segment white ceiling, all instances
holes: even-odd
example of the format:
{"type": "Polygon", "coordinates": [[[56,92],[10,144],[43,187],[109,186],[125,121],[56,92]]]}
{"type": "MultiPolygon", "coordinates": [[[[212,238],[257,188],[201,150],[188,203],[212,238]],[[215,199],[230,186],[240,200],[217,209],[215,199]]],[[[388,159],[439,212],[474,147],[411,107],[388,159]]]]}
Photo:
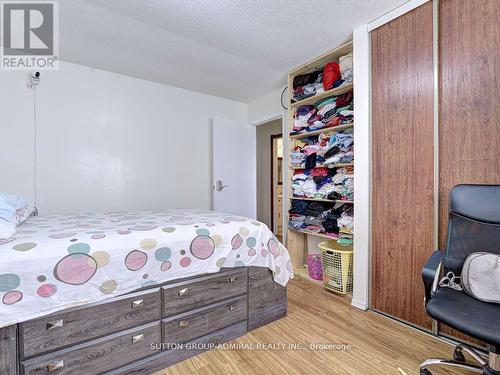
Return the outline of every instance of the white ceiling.
{"type": "Polygon", "coordinates": [[[249,102],[282,85],[287,71],[349,40],[353,29],[376,18],[407,0],[181,0],[60,0],[60,58],[63,60],[244,102],[249,102]]]}

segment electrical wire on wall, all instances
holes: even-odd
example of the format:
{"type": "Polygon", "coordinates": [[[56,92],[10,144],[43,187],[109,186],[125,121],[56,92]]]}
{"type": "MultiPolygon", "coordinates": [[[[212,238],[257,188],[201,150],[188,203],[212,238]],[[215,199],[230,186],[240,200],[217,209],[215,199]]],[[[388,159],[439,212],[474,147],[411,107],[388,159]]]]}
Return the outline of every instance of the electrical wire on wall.
{"type": "Polygon", "coordinates": [[[37,162],[38,159],[37,154],[37,98],[36,89],[40,81],[41,72],[32,72],[26,87],[33,90],[33,181],[34,203],[34,215],[37,216],[38,215],[37,202],[37,177],[38,173],[37,162]]]}
{"type": "Polygon", "coordinates": [[[289,86],[285,86],[285,87],[282,91],[280,100],[281,104],[281,105],[284,109],[288,110],[288,108],[287,107],[283,105],[283,96],[288,87],[289,86]]]}

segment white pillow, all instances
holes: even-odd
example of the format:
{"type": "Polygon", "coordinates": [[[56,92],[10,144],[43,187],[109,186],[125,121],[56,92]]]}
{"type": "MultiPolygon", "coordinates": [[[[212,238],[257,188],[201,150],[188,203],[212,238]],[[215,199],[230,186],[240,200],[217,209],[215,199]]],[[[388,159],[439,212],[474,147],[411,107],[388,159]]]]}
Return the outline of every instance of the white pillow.
{"type": "Polygon", "coordinates": [[[34,206],[30,204],[29,204],[25,206],[27,207],[21,208],[16,210],[16,225],[18,226],[21,224],[33,214],[34,210],[34,206]]]}
{"type": "Polygon", "coordinates": [[[2,218],[0,218],[0,240],[4,240],[9,238],[12,237],[15,233],[16,229],[15,225],[11,222],[7,221],[2,218]]]}
{"type": "Polygon", "coordinates": [[[23,222],[30,216],[34,209],[33,206],[29,206],[24,199],[9,193],[0,192],[0,239],[7,239],[13,236],[18,225],[23,222]]]}

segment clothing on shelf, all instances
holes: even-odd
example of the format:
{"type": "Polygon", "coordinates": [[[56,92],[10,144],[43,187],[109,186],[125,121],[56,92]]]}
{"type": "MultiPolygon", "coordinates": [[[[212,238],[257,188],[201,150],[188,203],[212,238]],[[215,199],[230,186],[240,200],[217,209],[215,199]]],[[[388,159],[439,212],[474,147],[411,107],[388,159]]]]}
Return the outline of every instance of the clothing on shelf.
{"type": "Polygon", "coordinates": [[[341,78],[345,83],[349,83],[353,82],[353,56],[352,52],[339,58],[339,66],[341,74],[341,78]]]}
{"type": "Polygon", "coordinates": [[[337,222],[339,230],[338,242],[343,245],[352,245],[353,243],[354,228],[353,221],[353,208],[349,207],[341,214],[340,218],[338,218],[337,222]]]}
{"type": "Polygon", "coordinates": [[[296,140],[290,155],[291,165],[295,167],[299,167],[307,169],[316,168],[325,166],[332,167],[336,164],[343,163],[352,163],[354,158],[353,136],[352,129],[347,129],[341,133],[323,133],[319,135],[296,140]]]}
{"type": "Polygon", "coordinates": [[[353,53],[351,52],[339,58],[339,68],[341,73],[342,73],[348,70],[352,70],[353,68],[353,53]]]}
{"type": "Polygon", "coordinates": [[[335,169],[320,168],[305,170],[297,170],[292,178],[292,193],[293,197],[302,197],[318,199],[341,200],[353,200],[354,193],[353,190],[354,186],[353,181],[354,176],[353,171],[353,167],[347,167],[335,169]]]}
{"type": "Polygon", "coordinates": [[[325,65],[323,72],[323,86],[324,90],[329,90],[333,88],[334,86],[334,82],[338,81],[341,77],[341,73],[339,65],[337,62],[330,62],[325,65]]]}
{"type": "Polygon", "coordinates": [[[342,81],[343,79],[345,83],[352,83],[353,81],[353,69],[351,69],[344,71],[342,74],[342,81]]]}
{"type": "Polygon", "coordinates": [[[348,124],[353,122],[353,92],[351,91],[338,96],[332,96],[321,100],[312,105],[306,105],[298,107],[294,117],[293,130],[291,135],[300,134],[325,128],[348,124]]]}
{"type": "MultiPolygon", "coordinates": [[[[353,77],[353,54],[345,52],[353,50],[349,44],[334,53],[324,56],[307,66],[318,70],[296,76],[291,72],[292,81],[289,89],[292,105],[290,109],[292,115],[290,123],[291,147],[289,151],[289,163],[293,172],[291,179],[289,218],[289,228],[306,233],[327,236],[343,245],[351,245],[353,241],[354,165],[354,140],[353,133],[354,109],[352,85],[353,77]],[[346,91],[339,95],[331,93],[346,91]],[[345,90],[335,89],[344,86],[345,90]]],[[[292,240],[301,233],[291,233],[292,240]]],[[[311,68],[300,68],[301,73],[311,68]]]]}
{"type": "Polygon", "coordinates": [[[314,233],[322,233],[338,239],[342,238],[343,241],[352,240],[352,208],[347,204],[340,203],[340,204],[317,202],[311,202],[296,200],[292,200],[289,212],[290,216],[289,226],[293,229],[314,233]],[[346,228],[345,233],[341,233],[341,229],[350,224],[350,234],[346,228]]]}
{"type": "Polygon", "coordinates": [[[337,173],[333,176],[332,180],[334,184],[334,190],[328,194],[327,199],[334,200],[345,200],[352,201],[354,198],[354,167],[345,167],[343,168],[338,168],[337,173]]]}
{"type": "Polygon", "coordinates": [[[292,103],[311,97],[319,93],[336,88],[348,83],[352,83],[353,79],[353,57],[352,52],[348,54],[340,57],[338,62],[334,61],[327,63],[322,70],[318,70],[313,72],[294,77],[293,84],[293,92],[292,103]]]}
{"type": "MultiPolygon", "coordinates": [[[[314,72],[295,77],[293,83],[293,94],[292,102],[299,101],[315,95],[319,93],[324,92],[323,83],[323,72],[321,71],[314,72]]],[[[340,76],[340,69],[339,71],[339,78],[340,76]]]]}

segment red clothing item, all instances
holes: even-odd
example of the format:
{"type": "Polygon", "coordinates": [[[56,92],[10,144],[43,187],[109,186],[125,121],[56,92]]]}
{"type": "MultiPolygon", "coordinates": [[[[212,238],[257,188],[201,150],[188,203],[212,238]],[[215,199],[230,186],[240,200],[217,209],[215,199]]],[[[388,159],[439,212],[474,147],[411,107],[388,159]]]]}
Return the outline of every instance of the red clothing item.
{"type": "Polygon", "coordinates": [[[313,177],[323,176],[323,177],[328,175],[328,168],[320,167],[318,168],[313,168],[310,173],[313,177]]]}
{"type": "Polygon", "coordinates": [[[336,107],[339,108],[344,106],[352,102],[353,98],[353,93],[354,92],[350,91],[337,97],[336,102],[336,107]]]}
{"type": "Polygon", "coordinates": [[[339,125],[341,120],[341,117],[338,116],[333,118],[330,121],[325,124],[325,128],[332,127],[339,125]]]}
{"type": "Polygon", "coordinates": [[[340,65],[336,62],[330,62],[325,65],[323,75],[323,86],[325,90],[329,90],[329,89],[333,88],[333,83],[337,80],[341,78],[341,74],[339,66],[340,65]]]}

